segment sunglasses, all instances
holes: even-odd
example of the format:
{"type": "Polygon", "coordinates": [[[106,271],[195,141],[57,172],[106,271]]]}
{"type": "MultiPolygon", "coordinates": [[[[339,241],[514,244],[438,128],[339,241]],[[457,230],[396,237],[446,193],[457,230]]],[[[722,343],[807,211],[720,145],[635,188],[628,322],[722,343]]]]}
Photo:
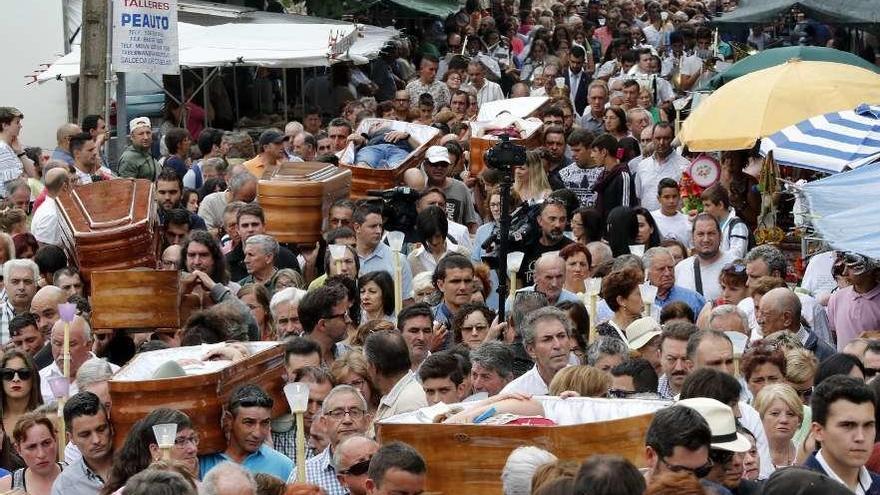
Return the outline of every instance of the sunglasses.
{"type": "Polygon", "coordinates": [[[746,265],[739,263],[730,263],[725,265],[722,269],[723,272],[736,274],[739,275],[745,274],[746,270],[746,265]]]}
{"type": "Polygon", "coordinates": [[[354,464],[348,468],[339,472],[339,474],[346,475],[356,476],[360,476],[366,474],[369,468],[371,457],[354,464]]]}
{"type": "Polygon", "coordinates": [[[679,473],[683,472],[692,474],[699,479],[705,478],[709,473],[713,467],[713,463],[711,459],[705,465],[695,468],[690,468],[685,466],[669,464],[667,460],[661,457],[660,460],[671,472],[679,473]]]}
{"type": "Polygon", "coordinates": [[[730,462],[733,458],[734,452],[721,449],[710,449],[709,455],[710,461],[714,464],[720,465],[724,465],[730,462]]]}
{"type": "Polygon", "coordinates": [[[22,380],[29,380],[32,376],[32,372],[30,369],[26,368],[15,369],[11,368],[2,368],[0,371],[0,375],[3,381],[12,381],[16,374],[22,380]]]}

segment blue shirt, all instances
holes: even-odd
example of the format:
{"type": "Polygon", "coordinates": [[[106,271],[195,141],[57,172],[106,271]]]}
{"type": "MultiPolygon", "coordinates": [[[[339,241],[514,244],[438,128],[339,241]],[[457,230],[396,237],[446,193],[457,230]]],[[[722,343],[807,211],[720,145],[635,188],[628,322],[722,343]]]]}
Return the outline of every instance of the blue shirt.
{"type": "MultiPolygon", "coordinates": [[[[283,480],[287,480],[290,476],[294,466],[292,461],[286,456],[264,444],[255,452],[247,456],[241,464],[242,467],[255,474],[260,473],[266,473],[277,477],[283,480]]],[[[223,452],[220,453],[199,457],[200,475],[203,479],[209,471],[218,464],[226,461],[235,462],[223,452]]]]}
{"type": "MultiPolygon", "coordinates": [[[[360,263],[360,275],[378,271],[385,271],[394,277],[394,254],[388,245],[381,241],[371,255],[365,257],[359,255],[360,263]]],[[[402,271],[402,298],[407,299],[412,298],[412,275],[410,266],[406,259],[405,255],[401,254],[400,262],[402,271]]]]}
{"type": "Polygon", "coordinates": [[[73,165],[75,160],[71,154],[65,150],[60,148],[56,148],[53,152],[51,156],[51,160],[59,160],[64,162],[69,165],[73,165]]]}
{"type": "Polygon", "coordinates": [[[672,302],[681,301],[685,303],[693,310],[695,319],[699,315],[705,303],[705,298],[700,294],[695,291],[679,286],[673,286],[666,298],[662,299],[658,295],[655,300],[655,304],[662,309],[666,305],[672,302]]]}

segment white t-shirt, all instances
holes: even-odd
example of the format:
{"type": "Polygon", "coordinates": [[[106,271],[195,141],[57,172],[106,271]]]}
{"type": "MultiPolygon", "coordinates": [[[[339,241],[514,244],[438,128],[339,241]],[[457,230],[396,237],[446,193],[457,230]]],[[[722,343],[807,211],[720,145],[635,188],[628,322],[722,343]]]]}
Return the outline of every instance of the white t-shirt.
{"type": "Polygon", "coordinates": [[[659,209],[650,212],[658,227],[661,240],[672,239],[680,241],[688,248],[692,247],[691,223],[688,215],[686,215],[679,211],[673,216],[667,216],[659,209]]]}
{"type": "Polygon", "coordinates": [[[48,197],[36,211],[33,215],[31,223],[31,231],[37,241],[42,244],[49,244],[61,246],[61,239],[60,226],[57,206],[54,199],[48,197]]]}
{"type": "MultiPolygon", "coordinates": [[[[719,276],[723,267],[727,264],[731,262],[737,258],[726,252],[722,252],[721,256],[714,262],[708,265],[700,264],[701,281],[703,290],[702,294],[707,301],[713,301],[721,295],[721,289],[719,281],[719,276]]],[[[675,285],[697,291],[694,273],[694,261],[697,257],[691,256],[678,263],[675,268],[675,285]]]]}
{"type": "Polygon", "coordinates": [[[749,230],[745,222],[738,218],[731,207],[727,219],[720,225],[722,234],[721,249],[729,252],[737,258],[744,258],[748,251],[748,244],[749,230]]]}
{"type": "Polygon", "coordinates": [[[835,255],[834,251],[828,251],[811,256],[806,268],[803,279],[801,283],[801,288],[808,290],[815,298],[823,294],[830,294],[837,287],[837,283],[832,274],[832,267],[835,259],[835,255]]]}
{"type": "Polygon", "coordinates": [[[690,162],[680,155],[677,151],[673,151],[664,161],[658,163],[656,155],[645,158],[639,163],[635,179],[635,190],[641,205],[649,211],[660,208],[658,196],[658,187],[661,180],[665,178],[671,178],[677,182],[681,180],[682,174],[690,162]]]}
{"type": "Polygon", "coordinates": [[[543,380],[538,371],[537,366],[533,366],[530,370],[509,383],[502,389],[501,394],[508,393],[522,393],[532,395],[549,395],[549,386],[543,380]]]}

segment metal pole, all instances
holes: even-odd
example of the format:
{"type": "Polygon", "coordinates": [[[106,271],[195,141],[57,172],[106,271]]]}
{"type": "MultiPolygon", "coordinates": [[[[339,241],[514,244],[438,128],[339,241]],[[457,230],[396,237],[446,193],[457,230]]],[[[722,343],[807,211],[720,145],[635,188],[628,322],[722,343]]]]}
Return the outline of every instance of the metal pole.
{"type": "Polygon", "coordinates": [[[304,89],[305,83],[304,76],[305,68],[299,68],[300,76],[300,81],[301,87],[299,88],[302,117],[304,120],[306,110],[305,109],[305,96],[304,89]]]}
{"type": "MultiPolygon", "coordinates": [[[[203,78],[202,86],[203,100],[204,122],[204,126],[205,128],[209,127],[208,108],[209,103],[208,96],[208,76],[207,69],[203,67],[202,72],[202,80],[203,78]]],[[[198,136],[194,136],[195,139],[198,140],[198,136]]]]}
{"type": "MultiPolygon", "coordinates": [[[[106,67],[104,119],[105,123],[109,126],[110,121],[111,101],[111,91],[113,79],[112,62],[113,14],[113,4],[111,0],[108,6],[107,35],[106,67]]],[[[109,164],[110,144],[110,139],[105,139],[103,154],[109,164]]],[[[117,133],[117,139],[121,137],[117,133]]]]}
{"type": "MultiPolygon", "coordinates": [[[[128,121],[126,95],[126,86],[125,73],[120,72],[116,74],[117,79],[116,94],[116,109],[117,121],[116,125],[117,133],[117,142],[116,147],[117,157],[121,155],[121,151],[127,144],[128,128],[127,130],[128,121]]],[[[119,160],[115,160],[110,162],[117,165],[119,160]]]]}
{"type": "Polygon", "coordinates": [[[232,64],[233,74],[233,87],[234,91],[235,111],[235,116],[236,118],[233,127],[234,129],[237,124],[240,118],[239,113],[239,100],[238,93],[237,76],[237,72],[235,63],[232,64]]]}
{"type": "Polygon", "coordinates": [[[285,126],[288,121],[289,123],[288,114],[288,102],[287,73],[287,69],[285,66],[282,70],[283,80],[283,97],[284,111],[283,109],[284,116],[285,126]]]}
{"type": "Polygon", "coordinates": [[[181,127],[185,128],[186,126],[184,121],[184,117],[186,109],[186,105],[189,100],[185,97],[184,78],[184,68],[180,66],[179,80],[180,84],[180,110],[177,125],[177,127],[181,127]]]}

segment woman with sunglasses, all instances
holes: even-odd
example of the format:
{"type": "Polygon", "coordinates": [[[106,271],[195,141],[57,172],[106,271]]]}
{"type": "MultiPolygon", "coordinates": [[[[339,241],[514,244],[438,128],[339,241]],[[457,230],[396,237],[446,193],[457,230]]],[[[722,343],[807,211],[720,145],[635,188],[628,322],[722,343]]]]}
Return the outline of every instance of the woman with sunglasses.
{"type": "Polygon", "coordinates": [[[2,402],[0,400],[0,412],[3,422],[3,430],[7,432],[12,431],[18,419],[26,413],[34,410],[43,403],[40,388],[40,381],[37,374],[35,365],[31,357],[27,354],[17,350],[11,350],[4,354],[0,361],[0,376],[3,382],[2,402]]]}
{"type": "Polygon", "coordinates": [[[177,425],[177,431],[170,458],[185,465],[195,477],[199,475],[198,451],[199,437],[189,417],[184,413],[175,409],[161,408],[155,410],[134,424],[127,435],[122,446],[114,455],[114,461],[109,477],[100,494],[107,495],[113,494],[124,487],[129,478],[146,469],[151,463],[162,459],[162,454],[153,431],[153,425],[173,423],[177,425]]]}
{"type": "Polygon", "coordinates": [[[0,479],[0,492],[4,493],[8,490],[19,490],[29,495],[49,495],[55,480],[66,465],[57,461],[58,447],[56,441],[56,435],[54,423],[42,413],[28,412],[18,418],[13,431],[13,440],[16,448],[27,466],[16,470],[11,475],[0,479]]]}

